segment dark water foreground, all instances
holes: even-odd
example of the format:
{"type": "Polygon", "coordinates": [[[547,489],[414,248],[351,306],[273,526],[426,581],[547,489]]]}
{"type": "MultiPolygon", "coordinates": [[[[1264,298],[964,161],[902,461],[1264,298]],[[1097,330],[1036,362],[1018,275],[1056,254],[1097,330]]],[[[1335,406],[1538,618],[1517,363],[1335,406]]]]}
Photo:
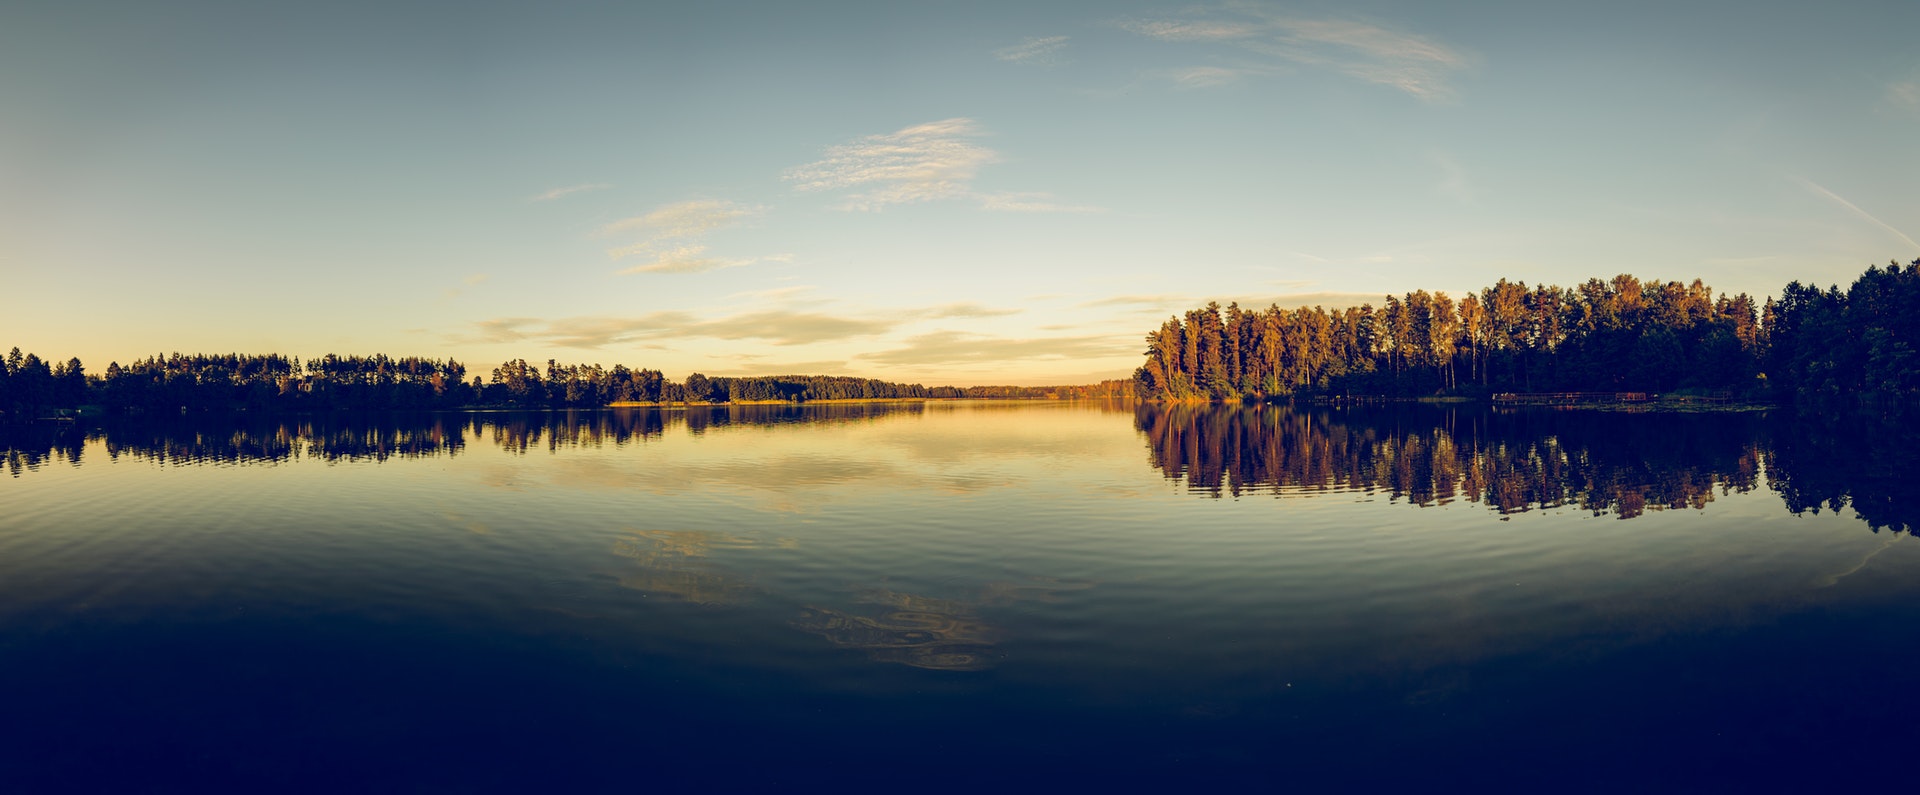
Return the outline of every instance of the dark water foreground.
{"type": "Polygon", "coordinates": [[[0,788],[9,791],[644,791],[815,786],[930,791],[1150,784],[1314,790],[1648,790],[1807,789],[1904,782],[1920,709],[1920,546],[1903,531],[1920,519],[1914,434],[1898,423],[1825,423],[1757,416],[1652,416],[1466,409],[1205,409],[1046,404],[940,403],[556,414],[455,414],[7,429],[0,504],[0,788]]]}

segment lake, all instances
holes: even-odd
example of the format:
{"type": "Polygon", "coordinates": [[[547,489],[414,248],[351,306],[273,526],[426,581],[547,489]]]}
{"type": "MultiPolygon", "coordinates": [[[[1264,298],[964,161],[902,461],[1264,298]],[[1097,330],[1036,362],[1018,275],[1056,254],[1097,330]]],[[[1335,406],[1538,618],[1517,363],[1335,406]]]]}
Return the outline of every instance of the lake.
{"type": "Polygon", "coordinates": [[[828,786],[930,791],[1133,785],[1307,789],[1811,789],[1881,781],[1920,737],[1910,677],[1920,654],[1920,546],[1905,532],[1917,519],[1915,435],[1900,424],[1821,423],[1773,415],[1498,411],[1483,406],[1209,407],[966,401],[952,402],[350,417],[114,419],[92,427],[8,427],[0,503],[0,776],[9,790],[624,791],[828,786]]]}

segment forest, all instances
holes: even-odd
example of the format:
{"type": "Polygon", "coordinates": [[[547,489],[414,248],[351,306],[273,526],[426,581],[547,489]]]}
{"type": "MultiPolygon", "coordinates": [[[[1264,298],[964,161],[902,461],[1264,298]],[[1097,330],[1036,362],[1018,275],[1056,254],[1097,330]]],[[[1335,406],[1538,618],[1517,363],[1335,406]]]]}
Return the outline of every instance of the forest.
{"type": "Polygon", "coordinates": [[[280,354],[158,354],[91,373],[77,357],[59,363],[13,348],[0,367],[0,411],[8,421],[23,421],[89,407],[112,413],[510,408],[589,408],[628,404],[709,404],[843,400],[987,398],[1140,398],[1165,401],[1265,400],[1304,396],[1485,396],[1506,392],[1703,392],[1749,400],[1807,404],[1906,405],[1920,395],[1920,262],[1870,267],[1846,289],[1790,283],[1777,298],[1718,294],[1702,282],[1643,280],[1624,274],[1570,288],[1505,281],[1459,297],[1420,290],[1351,308],[1243,309],[1236,304],[1192,309],[1146,335],[1145,362],[1128,378],[1074,386],[932,386],[841,376],[799,375],[724,377],[694,373],[677,382],[654,369],[547,361],[544,368],[521,359],[502,362],[483,377],[452,358],[329,355],[305,360],[280,354]]]}
{"type": "Polygon", "coordinates": [[[1021,387],[1014,386],[932,387],[842,376],[711,377],[695,373],[676,383],[656,370],[547,362],[543,369],[520,359],[501,363],[484,379],[457,361],[409,357],[328,355],[306,360],[278,354],[157,354],[125,365],[112,361],[102,373],[89,373],[78,358],[55,364],[14,347],[0,368],[0,410],[11,420],[29,420],[90,406],[108,413],[159,413],[248,411],[412,410],[493,407],[534,409],[593,408],[622,404],[802,402],[829,400],[976,398],[1064,399],[1130,396],[1134,387],[1124,379],[1079,386],[1021,387]]]}
{"type": "Polygon", "coordinates": [[[1642,280],[1626,274],[1569,288],[1504,281],[1457,298],[1423,290],[1384,298],[1380,306],[1248,310],[1215,303],[1170,319],[1146,336],[1145,362],[1133,376],[1139,396],[1157,400],[1237,400],[1309,395],[1480,396],[1503,392],[1666,392],[1697,390],[1756,400],[1895,404],[1920,395],[1920,259],[1906,266],[1870,267],[1847,290],[1788,284],[1777,299],[1718,294],[1701,282],[1642,280]]]}

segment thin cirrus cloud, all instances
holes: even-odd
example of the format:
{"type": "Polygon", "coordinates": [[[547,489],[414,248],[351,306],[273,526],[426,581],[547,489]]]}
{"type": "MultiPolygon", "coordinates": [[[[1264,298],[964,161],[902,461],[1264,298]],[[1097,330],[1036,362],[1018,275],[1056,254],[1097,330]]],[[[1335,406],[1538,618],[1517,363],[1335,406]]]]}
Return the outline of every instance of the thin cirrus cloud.
{"type": "Polygon", "coordinates": [[[650,273],[698,273],[765,262],[790,262],[793,257],[785,254],[746,258],[721,258],[706,255],[707,246],[693,245],[652,253],[648,262],[617,271],[623,275],[650,273]]]}
{"type": "Polygon", "coordinates": [[[1171,76],[1181,84],[1197,87],[1221,85],[1245,76],[1277,72],[1281,66],[1305,66],[1329,70],[1371,83],[1391,87],[1429,101],[1447,100],[1455,94],[1449,79],[1474,61],[1467,53],[1425,37],[1352,20],[1295,18],[1260,7],[1246,7],[1205,18],[1166,20],[1128,20],[1118,23],[1124,29],[1155,40],[1216,45],[1263,59],[1265,63],[1232,67],[1197,67],[1173,72],[1171,76]]]}
{"type": "Polygon", "coordinates": [[[888,365],[955,365],[1037,360],[1075,360],[1136,355],[1138,346],[1132,339],[1100,335],[1029,338],[1011,338],[943,330],[909,337],[901,347],[858,356],[859,360],[888,365]]]}
{"type": "Polygon", "coordinates": [[[999,309],[972,302],[955,302],[934,307],[924,312],[924,316],[930,319],[964,319],[1006,316],[1021,313],[1021,309],[999,309]]]}
{"type": "Polygon", "coordinates": [[[1060,61],[1059,54],[1065,47],[1070,37],[1063,36],[1028,37],[1019,44],[995,50],[993,54],[996,59],[1014,64],[1048,66],[1057,65],[1060,61]]]}
{"type": "Polygon", "coordinates": [[[981,194],[976,196],[982,209],[999,212],[1032,213],[1093,213],[1102,212],[1102,208],[1089,205],[1074,205],[1057,202],[1051,194],[1035,192],[1003,192],[991,194],[981,194]]]}
{"type": "Polygon", "coordinates": [[[1192,66],[1165,71],[1164,75],[1173,82],[1185,87],[1200,88],[1220,86],[1235,82],[1244,77],[1265,73],[1270,70],[1248,67],[1192,66]]]}
{"type": "Polygon", "coordinates": [[[609,249],[608,255],[616,260],[642,257],[642,262],[618,272],[622,274],[660,273],[697,273],[770,261],[791,261],[788,255],[736,258],[713,256],[703,239],[715,231],[736,225],[764,213],[763,208],[714,199],[696,199],[669,204],[639,215],[606,224],[601,231],[603,235],[636,234],[642,237],[638,242],[609,249]]]}
{"type": "Polygon", "coordinates": [[[697,237],[717,229],[734,224],[760,213],[760,208],[740,205],[729,201],[709,199],[695,199],[662,206],[644,214],[612,222],[603,227],[604,232],[642,231],[657,240],[697,237]]]}
{"type": "Polygon", "coordinates": [[[1190,305],[1195,299],[1179,295],[1120,295],[1083,302],[1078,305],[1083,308],[1108,308],[1156,311],[1166,307],[1190,305]]]}
{"type": "Polygon", "coordinates": [[[823,159],[789,170],[785,177],[800,191],[859,190],[848,197],[848,208],[870,210],[890,205],[969,197],[972,193],[971,183],[983,166],[1000,161],[998,153],[972,142],[983,133],[972,119],[954,118],[907,127],[893,133],[868,136],[826,149],[823,159]]]}
{"type": "Polygon", "coordinates": [[[853,315],[791,309],[766,309],[707,319],[683,311],[663,311],[627,317],[585,316],[551,319],[524,317],[499,318],[475,323],[473,333],[454,341],[466,343],[541,343],[574,348],[594,348],[666,338],[703,338],[733,341],[758,340],[781,346],[802,345],[878,335],[921,320],[988,318],[1019,313],[1019,309],[997,309],[968,301],[928,307],[853,315]]]}
{"type": "Polygon", "coordinates": [[[460,287],[451,288],[444,291],[443,296],[450,299],[457,297],[474,288],[486,282],[492,277],[488,274],[482,273],[476,273],[463,278],[460,287]]]}
{"type": "Polygon", "coordinates": [[[890,206],[945,200],[976,201],[983,209],[1010,212],[1091,212],[1099,208],[1057,203],[1046,193],[989,193],[977,191],[972,184],[983,167],[1001,161],[1000,154],[974,141],[985,133],[973,119],[954,118],[907,127],[892,133],[871,135],[827,148],[822,159],[790,169],[783,177],[801,192],[846,192],[842,210],[878,211],[890,206]]]}
{"type": "MultiPolygon", "coordinates": [[[[1235,302],[1248,311],[1259,311],[1274,305],[1285,310],[1318,306],[1328,310],[1351,308],[1367,304],[1377,305],[1384,301],[1384,294],[1321,291],[1317,292],[1296,292],[1263,296],[1220,298],[1215,300],[1223,305],[1235,302]]],[[[1079,303],[1082,308],[1107,308],[1138,314],[1171,312],[1178,313],[1203,307],[1208,300],[1178,295],[1123,295],[1079,303]]],[[[1280,282],[1280,286],[1305,285],[1300,282],[1280,282]]]]}
{"type": "Polygon", "coordinates": [[[1886,93],[1888,101],[1894,105],[1911,111],[1920,112],[1920,78],[1913,80],[1901,82],[1895,82],[1888,85],[1886,93]]]}
{"type": "Polygon", "coordinates": [[[1903,232],[1830,190],[1809,180],[1802,179],[1798,180],[1809,190],[1839,205],[1859,217],[1881,228],[1899,238],[1909,246],[1920,250],[1920,243],[1916,243],[1914,239],[1903,232]]]}
{"type": "Polygon", "coordinates": [[[597,348],[665,337],[718,339],[731,341],[756,339],[783,346],[800,345],[881,334],[900,324],[898,320],[848,318],[820,313],[770,310],[702,320],[686,312],[664,311],[629,317],[584,316],[545,320],[537,318],[513,317],[478,322],[473,335],[457,341],[471,343],[540,343],[573,348],[597,348]]]}
{"type": "Polygon", "coordinates": [[[538,202],[551,201],[576,193],[606,189],[612,187],[609,183],[591,183],[553,189],[531,197],[530,200],[538,202]]]}

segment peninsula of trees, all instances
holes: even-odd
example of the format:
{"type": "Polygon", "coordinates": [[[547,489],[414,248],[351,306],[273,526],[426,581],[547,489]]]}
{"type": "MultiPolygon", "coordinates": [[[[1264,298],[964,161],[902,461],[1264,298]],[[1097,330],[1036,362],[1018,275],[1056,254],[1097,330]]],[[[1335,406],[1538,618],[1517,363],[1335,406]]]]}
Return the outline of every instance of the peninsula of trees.
{"type": "Polygon", "coordinates": [[[1236,304],[1191,310],[1146,335],[1146,359],[1133,378],[1140,396],[1160,400],[1225,400],[1303,395],[1481,395],[1498,392],[1572,391],[1661,392],[1692,388],[1770,400],[1900,402],[1920,397],[1920,259],[1907,266],[1870,267],[1846,291],[1788,284],[1779,298],[1758,303],[1746,294],[1718,295],[1702,282],[1644,281],[1625,274],[1568,288],[1503,281],[1457,299],[1421,290],[1353,308],[1242,309],[1236,304]]]}
{"type": "Polygon", "coordinates": [[[484,407],[540,409],[688,403],[697,404],[949,398],[1044,398],[1059,399],[1130,396],[1132,387],[1125,379],[1080,386],[1024,387],[1010,386],[934,387],[841,376],[711,377],[696,373],[677,383],[656,370],[547,362],[544,369],[516,359],[493,368],[487,381],[476,375],[469,380],[466,366],[458,361],[409,357],[328,355],[306,361],[279,354],[156,355],[127,364],[110,363],[103,374],[90,374],[77,357],[56,365],[14,347],[0,368],[0,412],[13,419],[32,419],[60,410],[93,405],[111,413],[178,413],[182,411],[296,411],[442,409],[484,407]]]}

